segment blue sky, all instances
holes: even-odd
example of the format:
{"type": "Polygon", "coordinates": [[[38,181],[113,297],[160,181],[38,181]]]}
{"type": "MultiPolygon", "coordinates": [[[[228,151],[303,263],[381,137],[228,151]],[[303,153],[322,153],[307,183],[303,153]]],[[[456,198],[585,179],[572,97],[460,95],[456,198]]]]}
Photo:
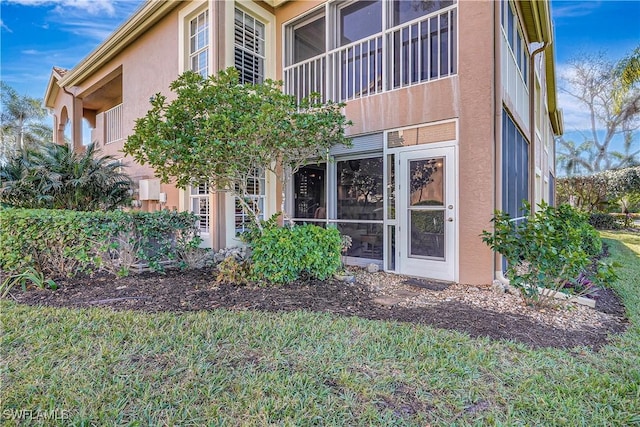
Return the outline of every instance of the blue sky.
{"type": "MultiPolygon", "coordinates": [[[[96,47],[140,6],[140,0],[0,0],[1,51],[0,78],[20,93],[39,98],[43,97],[53,65],[70,69],[96,47]]],[[[614,1],[558,1],[552,0],[552,10],[556,34],[556,52],[558,75],[562,74],[569,59],[583,52],[589,53],[604,52],[611,60],[617,60],[640,43],[640,0],[614,1]]],[[[569,132],[583,126],[584,116],[564,97],[560,97],[560,103],[565,112],[565,129],[569,132]]]]}

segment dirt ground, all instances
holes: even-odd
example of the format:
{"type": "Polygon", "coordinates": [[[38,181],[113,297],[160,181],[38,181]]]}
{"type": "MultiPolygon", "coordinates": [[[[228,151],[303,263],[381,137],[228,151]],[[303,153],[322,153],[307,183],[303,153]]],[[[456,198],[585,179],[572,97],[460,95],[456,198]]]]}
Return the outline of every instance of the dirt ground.
{"type": "Polygon", "coordinates": [[[9,297],[21,303],[62,307],[106,307],[116,310],[126,310],[183,312],[224,308],[232,310],[259,310],[271,312],[302,310],[331,313],[340,316],[358,316],[362,318],[426,324],[439,328],[464,332],[473,337],[486,337],[520,342],[534,348],[548,347],[567,348],[586,346],[596,350],[605,345],[612,334],[620,333],[626,329],[625,308],[612,290],[601,291],[595,309],[615,315],[615,320],[596,326],[571,329],[553,327],[519,314],[501,312],[468,304],[462,301],[443,301],[424,307],[385,306],[376,303],[369,287],[359,281],[350,284],[334,280],[320,281],[300,281],[281,287],[238,286],[231,284],[214,284],[215,271],[209,268],[185,271],[169,271],[165,274],[144,273],[123,278],[100,276],[80,278],[58,281],[59,289],[55,291],[34,289],[24,292],[15,289],[9,297]]]}

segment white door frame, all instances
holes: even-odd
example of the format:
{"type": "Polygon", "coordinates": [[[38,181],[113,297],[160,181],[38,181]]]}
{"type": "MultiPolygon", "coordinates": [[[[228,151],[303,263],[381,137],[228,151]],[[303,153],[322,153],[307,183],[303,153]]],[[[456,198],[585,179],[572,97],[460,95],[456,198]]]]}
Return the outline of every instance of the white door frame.
{"type": "MultiPolygon", "coordinates": [[[[456,146],[441,146],[427,147],[423,145],[418,148],[407,149],[398,152],[398,176],[396,180],[396,193],[399,197],[397,241],[396,245],[398,265],[396,266],[398,273],[453,282],[458,280],[458,253],[459,249],[458,234],[458,197],[457,178],[458,172],[457,150],[456,146]],[[410,210],[420,210],[426,208],[409,208],[410,193],[409,184],[409,162],[414,160],[427,159],[442,158],[444,162],[444,188],[445,198],[443,207],[444,215],[444,258],[414,256],[410,255],[410,210]]],[[[436,207],[428,209],[440,210],[436,207]]]]}

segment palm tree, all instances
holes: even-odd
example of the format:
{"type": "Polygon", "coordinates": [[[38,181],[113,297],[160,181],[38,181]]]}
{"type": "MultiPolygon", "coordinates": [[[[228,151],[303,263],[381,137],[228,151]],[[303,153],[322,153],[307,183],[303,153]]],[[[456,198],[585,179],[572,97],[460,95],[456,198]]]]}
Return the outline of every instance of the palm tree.
{"type": "Polygon", "coordinates": [[[0,95],[2,107],[0,114],[0,162],[5,161],[19,150],[39,145],[51,139],[53,132],[51,127],[41,121],[46,118],[46,110],[42,106],[42,100],[25,96],[20,96],[12,87],[0,81],[0,95]]]}
{"type": "Polygon", "coordinates": [[[0,192],[0,201],[16,207],[82,210],[110,210],[129,203],[132,183],[130,178],[120,170],[122,166],[113,156],[99,156],[95,144],[90,144],[83,153],[75,153],[66,145],[47,144],[36,150],[23,150],[19,155],[12,158],[4,165],[0,167],[0,174],[3,183],[0,192]]]}

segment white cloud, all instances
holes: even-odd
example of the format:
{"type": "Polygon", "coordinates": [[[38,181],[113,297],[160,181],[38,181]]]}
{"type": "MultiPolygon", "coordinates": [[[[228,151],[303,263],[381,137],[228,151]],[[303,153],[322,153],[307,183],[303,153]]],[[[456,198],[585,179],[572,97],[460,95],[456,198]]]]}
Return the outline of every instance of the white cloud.
{"type": "Polygon", "coordinates": [[[35,55],[40,54],[40,52],[34,49],[25,49],[27,50],[22,50],[21,53],[25,55],[35,55]]]}
{"type": "Polygon", "coordinates": [[[0,28],[1,28],[6,31],[10,33],[14,32],[4,23],[2,19],[0,19],[0,28]]]}
{"type": "Polygon", "coordinates": [[[101,41],[105,39],[115,30],[115,26],[107,23],[100,23],[90,20],[76,20],[72,21],[66,21],[61,24],[60,29],[82,37],[101,41]]]}
{"type": "Polygon", "coordinates": [[[97,15],[103,13],[105,13],[110,16],[116,15],[115,14],[114,0],[8,0],[7,3],[12,3],[27,6],[55,6],[57,12],[63,12],[67,9],[77,9],[92,15],[97,15]]]}
{"type": "Polygon", "coordinates": [[[602,1],[580,1],[578,2],[565,2],[559,6],[554,7],[553,12],[554,18],[573,18],[587,16],[594,12],[600,7],[602,1]]]}

